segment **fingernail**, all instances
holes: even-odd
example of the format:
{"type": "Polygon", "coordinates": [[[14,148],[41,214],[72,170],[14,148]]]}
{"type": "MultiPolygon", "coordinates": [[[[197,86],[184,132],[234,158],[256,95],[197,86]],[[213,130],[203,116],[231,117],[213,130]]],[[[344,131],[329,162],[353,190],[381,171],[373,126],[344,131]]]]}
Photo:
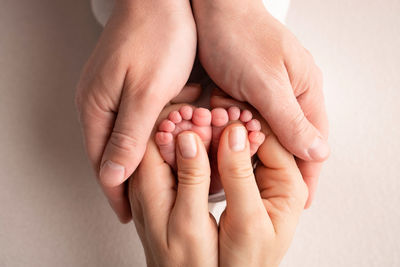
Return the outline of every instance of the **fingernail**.
{"type": "Polygon", "coordinates": [[[124,167],[109,160],[107,160],[103,165],[101,168],[100,173],[100,180],[105,184],[112,186],[118,185],[122,183],[124,179],[125,173],[125,169],[124,167]]]}
{"type": "Polygon", "coordinates": [[[197,153],[197,147],[195,137],[193,134],[187,133],[186,134],[182,134],[178,136],[178,143],[181,154],[183,157],[184,158],[190,159],[195,157],[197,153]]]}
{"type": "Polygon", "coordinates": [[[237,126],[239,127],[235,127],[231,128],[229,135],[229,144],[232,151],[236,152],[243,151],[245,148],[246,141],[247,135],[247,130],[242,126],[237,126]]]}
{"type": "Polygon", "coordinates": [[[322,137],[316,137],[312,144],[308,150],[308,153],[311,158],[311,159],[319,161],[319,160],[323,160],[327,158],[329,154],[330,150],[329,146],[326,141],[324,141],[320,138],[322,137]]]}

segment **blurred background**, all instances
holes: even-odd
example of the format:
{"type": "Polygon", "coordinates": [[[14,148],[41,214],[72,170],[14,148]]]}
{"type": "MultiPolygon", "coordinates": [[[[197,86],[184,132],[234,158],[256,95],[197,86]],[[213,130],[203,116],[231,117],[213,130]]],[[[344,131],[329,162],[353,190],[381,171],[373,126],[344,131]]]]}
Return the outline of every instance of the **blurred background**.
{"type": "MultiPolygon", "coordinates": [[[[144,254],[133,224],[122,225],[118,222],[95,180],[84,152],[73,100],[75,87],[81,69],[98,39],[102,29],[92,15],[89,1],[75,0],[0,0],[0,231],[0,266],[145,266],[144,254]]],[[[317,267],[344,266],[400,266],[400,157],[397,153],[400,149],[400,4],[398,0],[309,1],[292,0],[286,24],[311,52],[324,73],[326,102],[330,119],[332,154],[323,170],[315,203],[303,215],[292,245],[281,266],[317,267]]]]}

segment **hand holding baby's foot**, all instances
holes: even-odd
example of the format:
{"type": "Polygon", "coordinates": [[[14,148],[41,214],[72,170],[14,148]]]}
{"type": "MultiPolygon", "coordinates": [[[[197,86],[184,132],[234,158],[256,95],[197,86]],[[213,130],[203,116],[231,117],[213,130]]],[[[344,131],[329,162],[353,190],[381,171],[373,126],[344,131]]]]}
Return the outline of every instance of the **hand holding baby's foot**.
{"type": "MultiPolygon", "coordinates": [[[[222,181],[226,195],[227,206],[221,217],[219,225],[219,266],[278,266],[289,246],[307,197],[307,188],[297,167],[293,155],[284,149],[272,133],[268,133],[265,140],[258,150],[259,163],[254,171],[249,157],[250,145],[246,137],[246,130],[242,125],[235,124],[227,126],[221,135],[218,154],[218,163],[222,181]]],[[[262,122],[263,131],[265,126],[262,122]]]]}
{"type": "Polygon", "coordinates": [[[219,141],[222,132],[226,126],[234,122],[238,122],[244,125],[247,129],[250,146],[251,157],[256,153],[258,148],[264,142],[265,136],[261,131],[261,125],[259,121],[253,118],[253,114],[248,110],[241,111],[238,107],[233,106],[228,109],[220,108],[216,108],[211,111],[203,108],[196,108],[188,105],[184,105],[177,110],[173,110],[168,114],[168,118],[163,120],[160,124],[157,132],[155,136],[155,141],[159,148],[161,156],[172,168],[176,169],[176,148],[175,144],[177,136],[182,132],[187,131],[193,131],[199,135],[209,153],[211,168],[211,179],[210,194],[216,193],[222,190],[222,186],[220,182],[217,161],[217,156],[219,141]]]}
{"type": "Polygon", "coordinates": [[[177,110],[171,111],[168,116],[168,119],[163,120],[160,124],[157,132],[155,136],[155,140],[160,150],[160,153],[165,161],[176,170],[175,142],[178,135],[184,131],[192,131],[198,134],[208,151],[212,135],[211,128],[211,113],[209,110],[202,108],[196,108],[186,105],[177,110]]]}

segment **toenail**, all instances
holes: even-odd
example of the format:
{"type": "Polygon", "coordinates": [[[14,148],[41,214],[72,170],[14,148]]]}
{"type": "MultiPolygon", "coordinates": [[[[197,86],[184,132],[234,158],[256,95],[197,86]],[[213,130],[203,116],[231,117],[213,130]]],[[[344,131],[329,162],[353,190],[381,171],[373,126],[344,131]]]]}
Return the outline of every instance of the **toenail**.
{"type": "Polygon", "coordinates": [[[229,144],[232,151],[237,152],[242,151],[245,149],[245,145],[247,136],[247,132],[245,128],[242,126],[238,126],[230,129],[229,136],[229,144]]]}
{"type": "Polygon", "coordinates": [[[187,158],[188,159],[193,158],[195,157],[197,153],[197,149],[196,140],[194,135],[190,133],[183,133],[178,136],[178,143],[181,154],[183,158],[187,158]]]}

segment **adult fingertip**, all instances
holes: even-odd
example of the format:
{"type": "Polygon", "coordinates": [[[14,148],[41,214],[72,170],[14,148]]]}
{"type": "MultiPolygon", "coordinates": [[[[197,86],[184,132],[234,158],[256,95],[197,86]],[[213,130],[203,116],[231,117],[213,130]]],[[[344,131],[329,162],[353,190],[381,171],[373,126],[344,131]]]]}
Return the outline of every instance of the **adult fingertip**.
{"type": "Polygon", "coordinates": [[[106,160],[101,167],[99,175],[100,182],[105,186],[109,187],[113,187],[122,184],[125,180],[125,167],[110,160],[106,160]]]}
{"type": "Polygon", "coordinates": [[[203,143],[199,136],[193,132],[183,132],[177,136],[177,178],[178,182],[177,187],[177,193],[174,207],[176,214],[179,218],[183,218],[188,221],[196,222],[196,223],[204,219],[205,214],[208,214],[208,198],[210,179],[210,170],[207,152],[203,143]]]}
{"type": "Polygon", "coordinates": [[[120,215],[122,216],[117,216],[121,224],[127,224],[131,222],[132,220],[132,216],[124,215],[120,215]]]}
{"type": "Polygon", "coordinates": [[[316,136],[314,140],[309,148],[308,147],[307,153],[312,161],[322,161],[326,160],[329,156],[330,152],[330,148],[326,140],[323,140],[320,136],[316,136]]]}
{"type": "Polygon", "coordinates": [[[186,131],[178,135],[177,140],[177,161],[178,177],[178,181],[182,183],[195,184],[201,184],[205,182],[209,181],[210,172],[207,152],[203,143],[199,136],[193,132],[186,131]]]}
{"type": "Polygon", "coordinates": [[[111,200],[109,198],[109,203],[110,205],[117,217],[120,222],[120,223],[125,224],[129,223],[132,219],[131,207],[128,199],[126,198],[124,198],[119,201],[111,200]]]}
{"type": "Polygon", "coordinates": [[[248,139],[248,134],[246,128],[240,124],[232,124],[225,128],[221,136],[218,151],[218,166],[222,184],[226,194],[227,210],[230,215],[239,220],[247,216],[252,216],[255,214],[260,214],[265,209],[262,202],[255,178],[250,153],[250,147],[248,139]]]}
{"type": "Polygon", "coordinates": [[[306,202],[305,206],[304,207],[305,210],[310,208],[312,203],[312,199],[309,198],[311,197],[309,197],[306,202]]]}
{"type": "Polygon", "coordinates": [[[310,208],[312,204],[314,199],[314,195],[315,195],[313,191],[310,192],[309,188],[308,190],[308,194],[307,198],[305,202],[304,209],[308,209],[310,208]]]}
{"type": "Polygon", "coordinates": [[[229,132],[229,143],[230,149],[234,152],[239,152],[244,150],[246,146],[247,132],[247,130],[242,126],[238,126],[231,128],[229,132]]]}
{"type": "Polygon", "coordinates": [[[218,151],[218,165],[220,169],[221,176],[231,177],[233,175],[237,175],[239,176],[244,175],[246,178],[249,174],[247,171],[251,170],[248,168],[235,168],[238,164],[251,166],[251,162],[248,141],[248,133],[246,129],[243,125],[239,124],[234,124],[227,127],[223,132],[221,136],[218,151]],[[246,173],[242,173],[245,169],[246,173]],[[236,173],[230,173],[231,171],[236,173]]]}
{"type": "Polygon", "coordinates": [[[304,182],[306,185],[308,190],[308,194],[307,199],[304,206],[304,209],[309,209],[311,206],[314,200],[318,184],[318,176],[314,177],[303,177],[304,182]]]}
{"type": "Polygon", "coordinates": [[[178,146],[180,150],[180,152],[183,158],[188,159],[195,158],[197,154],[197,150],[196,137],[191,133],[183,133],[178,136],[178,146]]]}

